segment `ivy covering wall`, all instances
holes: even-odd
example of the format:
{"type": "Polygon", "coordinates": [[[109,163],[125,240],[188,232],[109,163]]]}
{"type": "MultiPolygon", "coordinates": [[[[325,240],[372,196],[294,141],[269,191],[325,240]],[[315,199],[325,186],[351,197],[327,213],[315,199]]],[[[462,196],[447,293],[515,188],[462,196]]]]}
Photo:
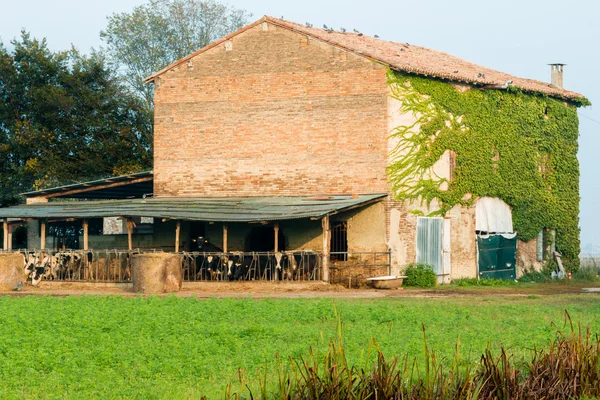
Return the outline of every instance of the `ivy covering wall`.
{"type": "Polygon", "coordinates": [[[388,80],[392,95],[400,102],[400,112],[415,114],[416,124],[396,127],[391,134],[398,144],[391,154],[391,161],[388,172],[397,200],[420,200],[429,205],[436,198],[440,208],[429,215],[443,215],[456,205],[472,206],[477,197],[487,196],[500,198],[512,207],[514,229],[518,231],[518,238],[527,242],[536,237],[543,228],[556,229],[556,249],[561,252],[566,266],[574,270],[579,266],[579,169],[577,157],[578,143],[578,119],[576,107],[587,103],[584,98],[579,105],[539,95],[523,93],[518,87],[510,86],[504,90],[482,90],[475,88],[459,87],[440,80],[388,71],[388,80]],[[455,153],[455,166],[452,180],[431,174],[431,169],[447,150],[455,153]]]}

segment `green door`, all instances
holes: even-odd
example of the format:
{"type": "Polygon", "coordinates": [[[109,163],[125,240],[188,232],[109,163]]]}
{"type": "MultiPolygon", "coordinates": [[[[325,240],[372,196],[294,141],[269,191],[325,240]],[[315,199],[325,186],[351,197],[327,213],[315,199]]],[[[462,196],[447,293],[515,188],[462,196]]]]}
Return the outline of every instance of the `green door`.
{"type": "Polygon", "coordinates": [[[478,253],[478,262],[479,278],[485,278],[511,280],[516,279],[516,252],[517,240],[516,235],[477,235],[478,253]]]}

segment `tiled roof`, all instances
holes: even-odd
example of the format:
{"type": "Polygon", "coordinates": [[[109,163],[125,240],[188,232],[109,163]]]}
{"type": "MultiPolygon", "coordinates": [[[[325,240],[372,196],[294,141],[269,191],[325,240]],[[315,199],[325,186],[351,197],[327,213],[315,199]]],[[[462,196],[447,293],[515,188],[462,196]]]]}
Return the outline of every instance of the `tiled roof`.
{"type": "Polygon", "coordinates": [[[281,19],[266,16],[261,19],[179,60],[160,71],[146,78],[147,83],[163,73],[197,55],[263,22],[267,22],[286,29],[306,35],[312,38],[384,64],[394,70],[445,79],[457,82],[463,82],[480,86],[497,85],[502,85],[511,80],[512,84],[526,91],[540,93],[550,96],[576,100],[585,100],[584,95],[555,87],[548,83],[530,79],[521,78],[472,63],[446,53],[406,43],[397,43],[352,32],[341,32],[309,27],[281,19]]]}

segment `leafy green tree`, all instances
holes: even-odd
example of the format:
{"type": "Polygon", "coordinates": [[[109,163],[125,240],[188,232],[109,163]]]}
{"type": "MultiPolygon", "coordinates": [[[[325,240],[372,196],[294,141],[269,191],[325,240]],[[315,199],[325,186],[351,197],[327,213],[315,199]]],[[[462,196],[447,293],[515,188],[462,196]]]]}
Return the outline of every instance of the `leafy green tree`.
{"type": "Polygon", "coordinates": [[[5,205],[17,202],[20,192],[100,177],[140,171],[151,167],[152,124],[143,101],[128,88],[115,71],[110,69],[102,53],[94,52],[87,57],[76,50],[53,52],[49,50],[45,40],[36,40],[23,31],[21,37],[11,42],[13,51],[0,44],[0,204],[5,205]]]}
{"type": "Polygon", "coordinates": [[[144,78],[160,70],[175,61],[244,26],[251,15],[246,11],[233,8],[213,0],[204,1],[192,0],[151,0],[146,4],[137,7],[130,13],[114,14],[108,18],[108,25],[105,31],[101,31],[101,37],[106,44],[106,49],[112,62],[118,65],[130,86],[147,101],[148,109],[152,109],[153,99],[153,86],[142,83],[144,78]]]}

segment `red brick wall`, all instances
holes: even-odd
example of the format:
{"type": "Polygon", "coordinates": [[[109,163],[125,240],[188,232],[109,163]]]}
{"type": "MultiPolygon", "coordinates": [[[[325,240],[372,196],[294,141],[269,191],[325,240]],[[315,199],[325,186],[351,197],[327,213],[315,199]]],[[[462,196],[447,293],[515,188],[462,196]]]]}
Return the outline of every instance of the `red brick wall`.
{"type": "Polygon", "coordinates": [[[233,38],[230,52],[222,44],[199,55],[160,77],[155,93],[155,135],[154,190],[156,196],[224,196],[338,194],[387,192],[385,167],[387,151],[387,99],[386,68],[368,60],[272,25],[266,30],[259,25],[233,38]]]}

